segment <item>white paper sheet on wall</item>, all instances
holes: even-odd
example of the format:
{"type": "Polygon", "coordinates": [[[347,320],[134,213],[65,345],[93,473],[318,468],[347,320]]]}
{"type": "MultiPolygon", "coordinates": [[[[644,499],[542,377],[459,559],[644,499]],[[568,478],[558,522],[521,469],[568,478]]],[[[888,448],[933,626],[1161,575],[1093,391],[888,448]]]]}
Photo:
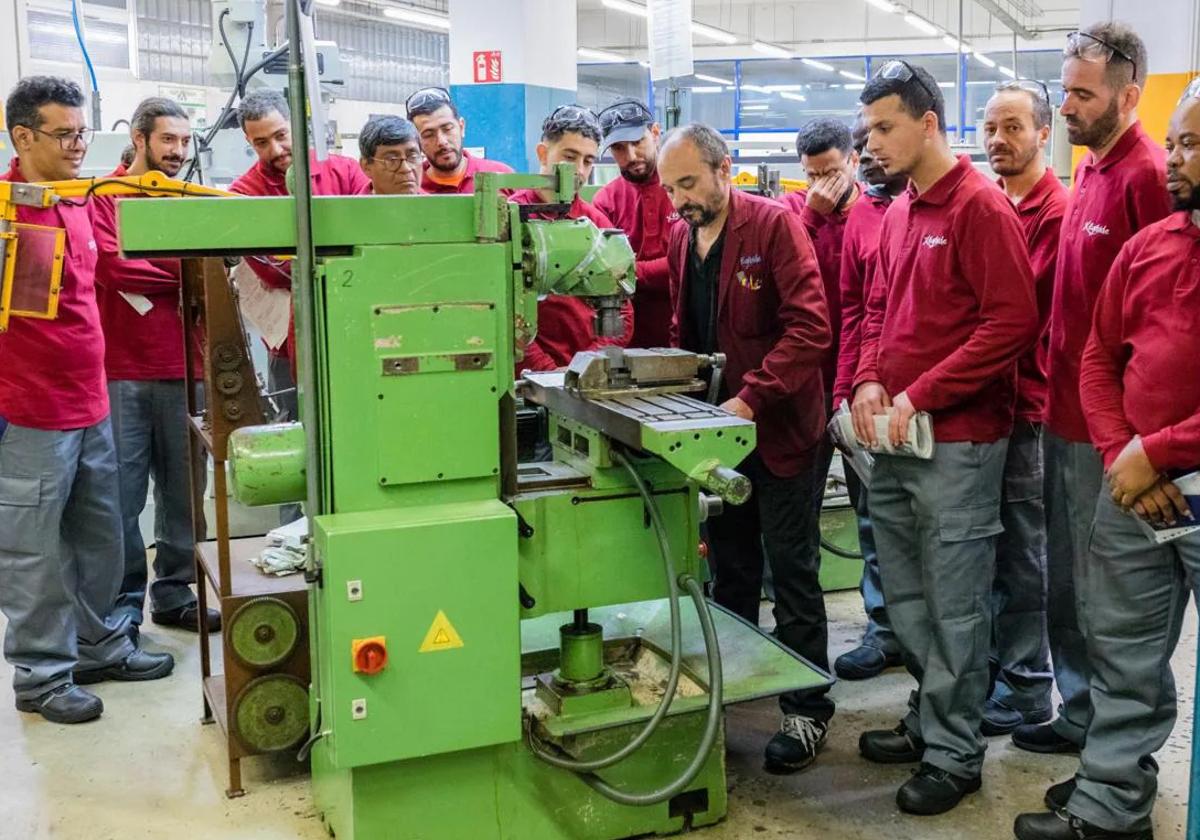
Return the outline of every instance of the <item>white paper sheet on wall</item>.
{"type": "Polygon", "coordinates": [[[238,290],[241,313],[263,337],[268,346],[273,350],[278,349],[286,341],[292,310],[291,292],[270,287],[263,283],[243,260],[234,268],[231,275],[238,290]]]}

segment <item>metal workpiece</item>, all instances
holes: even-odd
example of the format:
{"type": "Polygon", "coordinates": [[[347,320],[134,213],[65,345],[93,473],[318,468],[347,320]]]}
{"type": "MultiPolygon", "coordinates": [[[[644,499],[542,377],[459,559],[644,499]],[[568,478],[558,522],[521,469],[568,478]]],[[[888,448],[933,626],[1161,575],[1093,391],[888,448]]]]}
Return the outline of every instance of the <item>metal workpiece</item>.
{"type": "Polygon", "coordinates": [[[573,358],[565,373],[564,387],[585,399],[632,393],[674,393],[699,391],[705,388],[704,382],[698,377],[701,369],[711,367],[718,371],[724,364],[724,354],[703,355],[677,349],[662,348],[648,349],[633,349],[611,346],[597,350],[579,352],[573,358]]]}
{"type": "Polygon", "coordinates": [[[231,481],[234,498],[242,504],[249,506],[273,505],[304,501],[306,497],[306,475],[307,447],[306,438],[301,422],[242,427],[229,435],[229,459],[231,466],[231,481]]]}

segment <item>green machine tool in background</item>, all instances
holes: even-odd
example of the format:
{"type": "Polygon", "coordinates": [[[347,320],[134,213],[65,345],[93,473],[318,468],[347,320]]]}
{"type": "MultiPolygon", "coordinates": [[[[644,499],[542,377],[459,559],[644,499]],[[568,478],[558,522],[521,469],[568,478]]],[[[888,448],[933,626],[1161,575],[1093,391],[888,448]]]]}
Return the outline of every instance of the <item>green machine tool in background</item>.
{"type": "MultiPolygon", "coordinates": [[[[632,289],[633,256],[625,236],[582,220],[534,221],[500,189],[547,188],[565,205],[575,192],[568,166],[552,177],[480,174],[474,196],[312,198],[301,188],[295,198],[136,201],[118,205],[122,247],[127,256],[293,253],[303,426],[244,428],[230,444],[236,494],[249,504],[304,499],[312,531],[308,569],[312,671],[309,701],[313,790],[317,811],[340,840],[610,838],[674,832],[715,822],[726,813],[723,705],[829,683],[829,679],[762,632],[703,599],[700,520],[752,491],[732,468],[755,446],[755,426],[696,398],[702,369],[722,361],[679,351],[613,351],[580,354],[566,372],[512,377],[519,353],[535,333],[538,295],[573,294],[594,302],[600,332],[619,328],[619,306],[632,289]],[[518,397],[547,409],[554,458],[518,464],[515,415],[518,397]]],[[[305,124],[293,120],[294,144],[304,149],[305,124]]],[[[308,182],[297,154],[297,181],[308,182]]]]}

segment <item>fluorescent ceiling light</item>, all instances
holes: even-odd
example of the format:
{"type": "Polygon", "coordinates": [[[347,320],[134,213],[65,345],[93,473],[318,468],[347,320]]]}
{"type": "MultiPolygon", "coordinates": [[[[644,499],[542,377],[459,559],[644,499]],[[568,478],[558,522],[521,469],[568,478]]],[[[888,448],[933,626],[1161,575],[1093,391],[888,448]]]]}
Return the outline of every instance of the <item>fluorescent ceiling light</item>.
{"type": "Polygon", "coordinates": [[[700,80],[714,83],[720,85],[730,85],[734,84],[733,80],[700,73],[694,73],[693,77],[700,80]]]}
{"type": "Polygon", "coordinates": [[[638,65],[646,69],[651,69],[651,64],[647,61],[638,61],[638,65]]]}
{"type": "Polygon", "coordinates": [[[835,68],[831,65],[824,62],[806,57],[807,58],[800,58],[801,62],[816,69],[828,72],[833,72],[835,68]]]}
{"type": "Polygon", "coordinates": [[[938,85],[940,88],[947,89],[951,89],[954,87],[954,83],[950,82],[939,82],[938,85]]]}
{"type": "Polygon", "coordinates": [[[624,63],[630,60],[626,56],[609,51],[589,48],[578,48],[577,53],[578,57],[594,61],[616,63],[624,63]]]}
{"type": "Polygon", "coordinates": [[[953,49],[957,49],[961,46],[959,41],[953,36],[947,33],[942,38],[942,42],[953,49]]]}
{"type": "Polygon", "coordinates": [[[618,11],[644,18],[648,17],[648,10],[646,6],[626,0],[602,0],[603,6],[618,11]]]}
{"type": "Polygon", "coordinates": [[[771,107],[767,104],[749,104],[747,105],[742,105],[740,110],[747,111],[767,111],[771,107]]]}
{"type": "Polygon", "coordinates": [[[847,78],[856,81],[866,82],[867,80],[865,76],[844,70],[839,70],[838,73],[845,78],[847,78]]]}
{"type": "Polygon", "coordinates": [[[1014,70],[1009,68],[1005,66],[999,66],[999,72],[1006,76],[1010,78],[1016,78],[1016,74],[1014,70]]]}
{"type": "Polygon", "coordinates": [[[714,27],[694,21],[691,22],[691,30],[694,34],[699,35],[724,44],[733,44],[737,42],[738,36],[733,33],[714,27]]]}
{"type": "Polygon", "coordinates": [[[807,102],[807,98],[803,95],[786,91],[782,91],[779,95],[783,98],[795,101],[803,102],[807,102]]]}
{"type": "Polygon", "coordinates": [[[866,0],[867,4],[886,13],[893,13],[899,10],[899,7],[894,3],[890,2],[890,0],[866,0]]]}
{"type": "Polygon", "coordinates": [[[340,5],[341,0],[314,0],[319,5],[330,7],[335,7],[340,5]]]}
{"type": "Polygon", "coordinates": [[[865,83],[847,83],[842,86],[844,90],[861,90],[865,89],[865,83]]]}
{"type": "Polygon", "coordinates": [[[695,94],[708,94],[721,93],[724,89],[720,86],[694,86],[696,87],[686,88],[695,94]]]}
{"type": "Polygon", "coordinates": [[[806,89],[806,86],[802,84],[781,84],[779,85],[771,85],[765,86],[766,90],[773,93],[777,92],[792,91],[798,91],[806,89]]]}
{"type": "Polygon", "coordinates": [[[449,31],[450,27],[450,21],[448,16],[440,15],[409,8],[387,6],[383,11],[384,16],[409,23],[440,30],[449,31]]]}
{"type": "Polygon", "coordinates": [[[996,68],[996,62],[985,55],[981,53],[975,53],[975,59],[985,66],[991,68],[996,68]]]}
{"type": "Polygon", "coordinates": [[[793,58],[792,53],[785,49],[776,45],[756,40],[752,42],[752,49],[765,55],[780,58],[793,58]]]}
{"type": "Polygon", "coordinates": [[[745,83],[741,86],[743,90],[767,94],[771,93],[770,87],[755,84],[745,83]]]}
{"type": "Polygon", "coordinates": [[[913,12],[909,12],[904,15],[904,19],[909,25],[927,35],[932,36],[936,36],[939,32],[938,27],[913,12]]]}

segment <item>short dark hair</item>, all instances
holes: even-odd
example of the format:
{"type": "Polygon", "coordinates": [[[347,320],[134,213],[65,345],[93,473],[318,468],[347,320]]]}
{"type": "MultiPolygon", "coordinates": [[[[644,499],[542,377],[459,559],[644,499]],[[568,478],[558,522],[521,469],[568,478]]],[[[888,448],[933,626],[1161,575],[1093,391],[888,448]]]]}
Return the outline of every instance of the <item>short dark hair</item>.
{"type": "Polygon", "coordinates": [[[715,129],[705,124],[699,123],[691,123],[671,129],[667,134],[662,144],[663,152],[671,144],[686,140],[691,142],[699,151],[703,160],[713,169],[719,168],[724,158],[729,156],[729,148],[721,134],[715,129]]]}
{"type": "Polygon", "coordinates": [[[133,144],[129,144],[121,151],[120,160],[121,164],[127,167],[132,165],[136,156],[136,148],[133,144]]]}
{"type": "Polygon", "coordinates": [[[1119,90],[1127,84],[1134,83],[1144,89],[1146,82],[1148,59],[1147,49],[1143,40],[1130,25],[1119,21],[1104,21],[1081,30],[1084,34],[1092,36],[1118,50],[1132,61],[1128,61],[1116,54],[1106,65],[1106,81],[1111,89],[1119,90]]]}
{"type": "Polygon", "coordinates": [[[999,86],[994,95],[1012,93],[1023,94],[1029,97],[1031,102],[1033,122],[1036,129],[1040,129],[1051,125],[1053,117],[1053,112],[1049,101],[1038,92],[1017,87],[1009,87],[999,86]]]}
{"type": "Polygon", "coordinates": [[[564,135],[570,133],[575,133],[592,140],[599,144],[602,140],[601,130],[598,122],[594,117],[588,118],[577,113],[557,115],[552,114],[543,121],[541,138],[543,142],[553,143],[561,140],[564,135]]]}
{"type": "Polygon", "coordinates": [[[395,115],[378,115],[371,117],[361,130],[359,136],[359,148],[361,156],[366,159],[372,159],[380,146],[390,146],[419,141],[414,124],[403,118],[395,115]]]}
{"type": "Polygon", "coordinates": [[[830,118],[817,118],[806,123],[799,131],[796,138],[797,156],[813,156],[835,149],[848,156],[854,150],[850,129],[841,121],[830,118]]]}
{"type": "Polygon", "coordinates": [[[449,108],[454,118],[459,119],[460,115],[454,102],[449,99],[444,100],[432,101],[422,103],[410,110],[408,115],[410,120],[418,116],[426,116],[434,113],[443,108],[449,108]]]}
{"type": "Polygon", "coordinates": [[[915,119],[920,119],[926,112],[933,112],[937,119],[940,132],[944,135],[946,131],[945,110],[944,98],[937,82],[931,74],[921,66],[909,64],[913,76],[907,80],[877,76],[869,81],[860,96],[860,103],[868,105],[892,95],[897,95],[900,99],[903,110],[915,119]]]}
{"type": "Polygon", "coordinates": [[[286,99],[279,91],[263,89],[250,92],[241,101],[238,108],[239,125],[244,130],[247,122],[264,119],[273,112],[278,112],[284,119],[290,119],[290,111],[286,99]]]}
{"type": "Polygon", "coordinates": [[[82,89],[76,83],[66,78],[53,76],[31,76],[20,79],[10,93],[6,101],[5,114],[6,124],[11,134],[12,128],[19,125],[34,129],[40,128],[42,121],[39,108],[46,105],[56,104],[68,107],[84,107],[85,99],[82,89]]]}
{"type": "Polygon", "coordinates": [[[175,101],[164,97],[150,97],[141,101],[135,110],[130,120],[131,132],[148,138],[153,132],[158,118],[162,117],[188,119],[186,111],[175,101]]]}

